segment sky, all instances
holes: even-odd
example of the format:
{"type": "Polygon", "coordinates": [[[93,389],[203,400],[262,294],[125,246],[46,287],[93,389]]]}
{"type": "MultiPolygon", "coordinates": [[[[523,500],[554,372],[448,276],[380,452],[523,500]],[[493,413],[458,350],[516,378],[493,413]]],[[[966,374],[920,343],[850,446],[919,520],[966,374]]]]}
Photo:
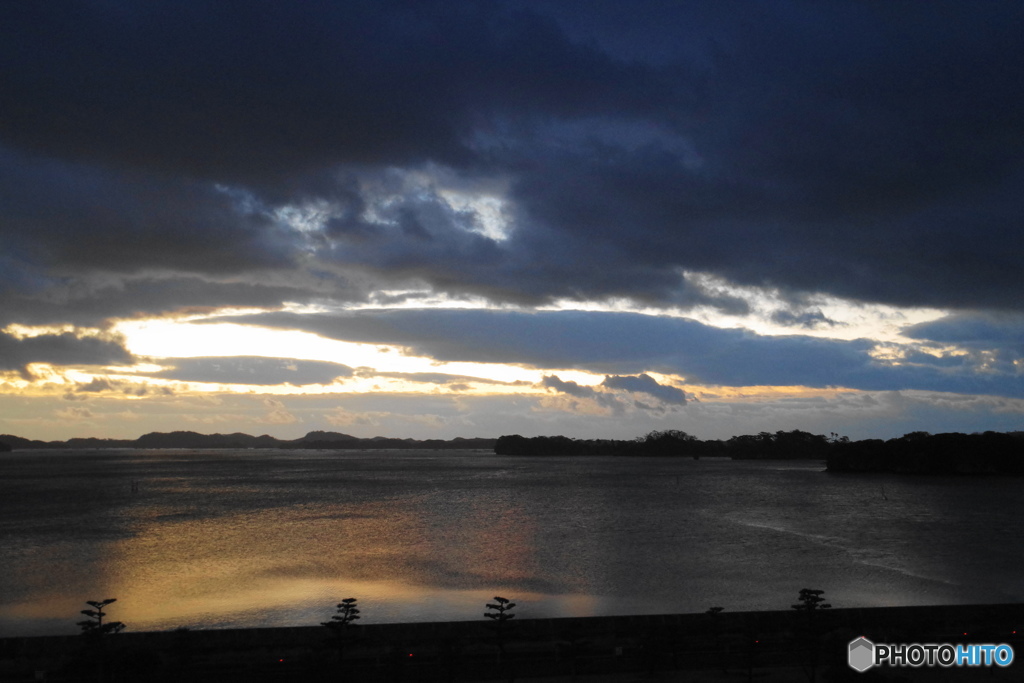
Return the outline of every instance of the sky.
{"type": "Polygon", "coordinates": [[[81,436],[132,438],[150,431],[246,432],[294,439],[312,430],[423,439],[517,434],[630,439],[656,429],[681,429],[703,439],[789,429],[886,439],[903,433],[1024,429],[1024,4],[1010,2],[496,1],[342,1],[0,2],[0,428],[0,432],[47,440],[81,436]]]}

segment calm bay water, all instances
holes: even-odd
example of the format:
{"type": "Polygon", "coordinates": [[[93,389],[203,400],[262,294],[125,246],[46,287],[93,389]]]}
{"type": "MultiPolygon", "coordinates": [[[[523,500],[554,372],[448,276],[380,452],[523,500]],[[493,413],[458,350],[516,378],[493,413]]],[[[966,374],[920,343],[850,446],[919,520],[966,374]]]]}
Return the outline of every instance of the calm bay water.
{"type": "Polygon", "coordinates": [[[730,610],[789,609],[801,587],[821,588],[835,607],[1024,601],[1024,486],[1015,479],[829,475],[819,463],[668,459],[499,457],[489,453],[444,451],[394,452],[113,450],[18,452],[0,455],[0,575],[0,635],[74,634],[85,600],[118,598],[108,617],[126,622],[131,630],[311,625],[327,620],[342,598],[358,597],[365,623],[478,619],[494,594],[515,599],[519,618],[703,611],[715,604],[730,610]]]}

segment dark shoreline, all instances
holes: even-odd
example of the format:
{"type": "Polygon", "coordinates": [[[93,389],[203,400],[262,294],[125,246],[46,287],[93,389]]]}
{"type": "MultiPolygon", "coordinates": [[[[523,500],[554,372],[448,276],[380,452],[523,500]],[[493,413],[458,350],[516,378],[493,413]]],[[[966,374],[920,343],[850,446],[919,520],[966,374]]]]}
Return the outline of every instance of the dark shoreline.
{"type": "Polygon", "coordinates": [[[74,438],[62,441],[46,441],[34,440],[8,434],[0,434],[0,451],[54,449],[263,449],[371,450],[393,449],[448,449],[452,450],[493,449],[496,439],[475,437],[471,438],[435,439],[418,440],[409,438],[389,438],[385,437],[361,438],[334,432],[313,431],[298,439],[284,440],[267,435],[255,436],[243,433],[221,434],[204,434],[188,431],[175,431],[170,433],[154,432],[145,434],[136,439],[74,438]]]}
{"type": "Polygon", "coordinates": [[[595,456],[699,458],[723,457],[738,460],[800,460],[824,462],[828,472],[1024,476],[1024,432],[942,433],[913,432],[885,441],[877,439],[854,441],[834,433],[827,437],[798,430],[735,436],[727,440],[702,440],[679,430],[654,431],[632,440],[606,439],[578,439],[561,436],[536,436],[504,435],[497,438],[456,438],[449,440],[372,437],[368,439],[335,432],[313,431],[296,440],[281,440],[265,434],[257,437],[242,433],[224,434],[202,434],[188,431],[152,432],[131,440],[84,438],[45,442],[0,433],[0,451],[47,449],[246,449],[308,449],[331,451],[371,450],[376,452],[422,450],[488,451],[504,456],[595,456]]]}
{"type": "MultiPolygon", "coordinates": [[[[1018,604],[929,606],[827,609],[811,613],[796,611],[735,612],[514,620],[504,644],[507,652],[504,666],[515,666],[519,677],[534,677],[641,672],[651,670],[712,671],[724,666],[767,668],[793,666],[807,651],[808,638],[813,637],[822,666],[845,667],[846,645],[859,636],[886,643],[1006,643],[1024,655],[1024,603],[1018,604]]],[[[482,618],[477,621],[370,624],[357,627],[359,639],[348,644],[341,663],[328,630],[320,626],[269,628],[126,632],[105,638],[104,654],[131,674],[122,680],[306,680],[326,680],[342,666],[366,680],[483,680],[501,677],[495,663],[497,648],[491,624],[482,618]]],[[[78,680],[66,673],[90,661],[88,641],[79,635],[0,638],[0,680],[28,680],[34,671],[53,671],[47,680],[78,680]]]]}

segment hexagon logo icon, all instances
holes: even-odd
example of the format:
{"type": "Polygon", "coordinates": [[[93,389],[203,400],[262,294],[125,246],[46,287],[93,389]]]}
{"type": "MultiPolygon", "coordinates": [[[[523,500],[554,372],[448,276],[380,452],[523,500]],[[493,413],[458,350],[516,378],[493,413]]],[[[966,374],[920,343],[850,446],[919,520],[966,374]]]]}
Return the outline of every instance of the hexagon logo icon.
{"type": "Polygon", "coordinates": [[[863,636],[850,642],[848,648],[848,660],[849,666],[859,672],[863,672],[873,666],[874,662],[874,644],[863,636]]]}

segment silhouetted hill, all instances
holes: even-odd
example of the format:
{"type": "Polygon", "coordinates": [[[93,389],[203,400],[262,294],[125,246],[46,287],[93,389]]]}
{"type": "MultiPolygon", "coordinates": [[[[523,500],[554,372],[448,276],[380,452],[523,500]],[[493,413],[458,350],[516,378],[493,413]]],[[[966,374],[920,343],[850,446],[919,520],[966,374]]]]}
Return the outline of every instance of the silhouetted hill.
{"type": "Polygon", "coordinates": [[[317,430],[308,433],[299,439],[295,440],[297,442],[326,442],[347,441],[360,440],[356,437],[342,433],[321,431],[317,430]]]}
{"type": "Polygon", "coordinates": [[[0,451],[34,449],[138,448],[157,449],[237,449],[241,448],[320,449],[492,449],[496,439],[480,438],[457,438],[450,440],[423,440],[376,437],[364,439],[337,432],[313,431],[298,439],[292,440],[281,440],[268,435],[254,436],[243,433],[221,434],[202,434],[190,431],[176,431],[168,433],[156,432],[147,433],[134,440],[87,438],[73,438],[66,441],[49,441],[31,440],[12,435],[0,435],[0,451]]]}
{"type": "Polygon", "coordinates": [[[32,440],[13,435],[4,434],[0,436],[0,443],[8,446],[12,449],[30,449],[53,448],[61,448],[66,447],[65,442],[46,442],[38,440],[32,440]]]}
{"type": "Polygon", "coordinates": [[[189,431],[176,431],[169,433],[163,433],[155,432],[146,434],[138,438],[133,445],[138,448],[278,448],[282,442],[275,438],[267,435],[256,437],[242,433],[205,435],[189,431]]]}

